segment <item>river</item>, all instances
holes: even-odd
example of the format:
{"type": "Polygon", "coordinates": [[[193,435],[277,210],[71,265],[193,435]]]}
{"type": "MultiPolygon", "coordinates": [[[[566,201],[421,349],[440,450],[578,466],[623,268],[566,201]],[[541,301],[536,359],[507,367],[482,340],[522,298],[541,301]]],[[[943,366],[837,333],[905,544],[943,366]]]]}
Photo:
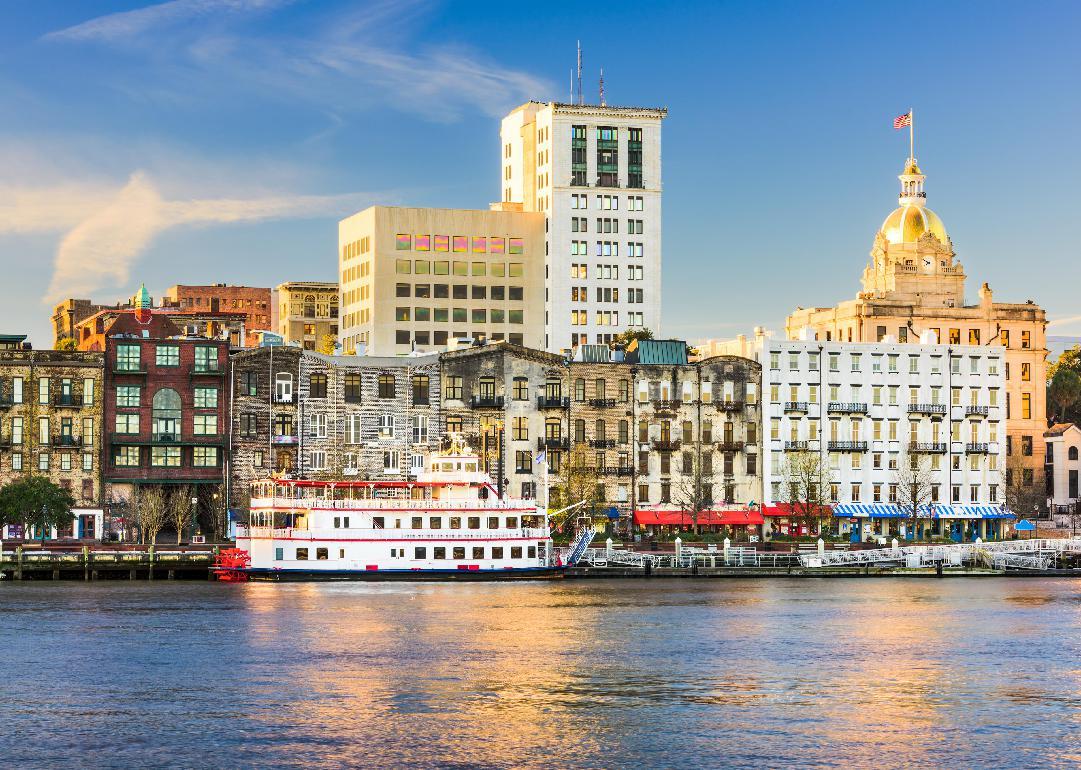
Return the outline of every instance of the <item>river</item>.
{"type": "Polygon", "coordinates": [[[1003,578],[832,579],[703,579],[572,581],[501,584],[265,584],[70,582],[0,583],[0,652],[6,661],[0,687],[0,753],[6,767],[589,767],[929,766],[1066,767],[1081,764],[1081,581],[1003,578]]]}

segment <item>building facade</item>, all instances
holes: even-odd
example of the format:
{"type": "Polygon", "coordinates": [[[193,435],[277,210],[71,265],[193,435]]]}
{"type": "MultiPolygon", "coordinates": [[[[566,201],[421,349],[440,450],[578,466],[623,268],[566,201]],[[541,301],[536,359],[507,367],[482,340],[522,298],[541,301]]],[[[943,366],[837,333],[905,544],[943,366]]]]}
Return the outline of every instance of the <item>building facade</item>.
{"type": "MultiPolygon", "coordinates": [[[[70,492],[76,501],[71,524],[48,533],[48,537],[100,538],[103,525],[101,467],[103,396],[103,354],[72,351],[3,349],[0,356],[0,485],[33,475],[43,475],[70,492]]],[[[20,526],[5,527],[7,537],[36,536],[34,532],[22,532],[20,526]]]]}
{"type": "MultiPolygon", "coordinates": [[[[1047,492],[1052,512],[1056,515],[1056,519],[1061,520],[1063,515],[1076,511],[1078,502],[1081,497],[1079,493],[1079,472],[1081,472],[1081,461],[1078,456],[1081,451],[1081,429],[1073,423],[1059,423],[1054,425],[1044,433],[1047,492]]],[[[1071,530],[1076,528],[1066,521],[1071,530]]]]}
{"type": "Polygon", "coordinates": [[[104,417],[107,428],[104,457],[104,477],[108,501],[122,514],[136,488],[151,485],[171,487],[183,485],[192,487],[194,497],[217,493],[224,480],[223,470],[227,435],[228,393],[225,387],[229,348],[227,341],[185,336],[171,320],[159,314],[132,313],[119,316],[107,331],[104,417]]]}
{"type": "Polygon", "coordinates": [[[829,497],[840,531],[857,539],[896,536],[904,520],[896,505],[904,503],[904,484],[900,476],[907,458],[926,457],[927,504],[936,504],[931,533],[941,536],[958,535],[964,527],[979,529],[984,537],[997,534],[1005,497],[1006,443],[1006,349],[997,345],[940,345],[928,331],[921,342],[898,343],[888,336],[877,344],[815,340],[808,329],[800,340],[764,340],[760,350],[765,404],[763,414],[768,450],[764,457],[765,501],[780,531],[794,535],[799,522],[791,521],[789,478],[795,474],[788,461],[801,453],[815,453],[830,488],[829,497]]]}
{"type": "Polygon", "coordinates": [[[257,343],[257,332],[261,330],[273,330],[271,290],[267,288],[220,284],[208,285],[174,285],[167,290],[162,300],[162,306],[195,312],[239,312],[245,314],[243,347],[254,347],[257,343]]]}
{"type": "Polygon", "coordinates": [[[339,287],[337,283],[327,282],[307,282],[295,281],[279,284],[276,289],[277,299],[277,330],[285,342],[294,344],[307,350],[318,350],[329,339],[337,340],[339,335],[339,287]]]}
{"type": "Polygon", "coordinates": [[[925,176],[911,157],[899,178],[902,184],[897,209],[888,215],[874,240],[870,262],[863,273],[862,290],[857,297],[832,307],[798,308],[786,320],[786,335],[792,339],[808,326],[821,342],[878,342],[889,336],[901,343],[915,344],[925,332],[932,332],[939,341],[951,345],[988,346],[998,344],[1004,348],[1006,451],[1011,456],[1017,454],[1024,485],[1034,491],[1043,489],[1044,443],[1041,438],[1046,428],[1046,313],[1031,300],[1021,303],[996,302],[987,283],[980,287],[977,304],[965,303],[965,274],[941,219],[926,206],[925,176]]]}
{"type": "Polygon", "coordinates": [[[346,353],[366,349],[372,355],[389,355],[446,347],[449,339],[466,338],[534,346],[541,346],[544,305],[545,215],[512,211],[409,208],[374,206],[339,222],[339,272],[342,290],[341,346],[346,353]]]}
{"type": "MultiPolygon", "coordinates": [[[[54,306],[52,320],[54,331],[54,348],[59,348],[66,339],[78,339],[76,327],[79,323],[100,311],[110,309],[110,306],[97,304],[88,299],[67,298],[54,306]]],[[[117,309],[118,305],[111,309],[117,309]]]]}
{"type": "Polygon", "coordinates": [[[542,212],[547,218],[546,312],[543,348],[557,352],[582,344],[608,343],[623,330],[647,328],[660,333],[662,242],[661,124],[668,112],[664,109],[528,102],[504,116],[501,126],[501,200],[504,208],[519,207],[526,212],[542,212]]]}

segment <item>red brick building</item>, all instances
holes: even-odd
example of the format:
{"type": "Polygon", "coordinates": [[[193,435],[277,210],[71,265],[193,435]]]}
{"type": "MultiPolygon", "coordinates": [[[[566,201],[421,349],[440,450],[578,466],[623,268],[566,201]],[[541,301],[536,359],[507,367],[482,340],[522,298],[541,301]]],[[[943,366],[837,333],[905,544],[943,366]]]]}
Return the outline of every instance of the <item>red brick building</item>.
{"type": "Polygon", "coordinates": [[[228,427],[228,393],[226,388],[229,350],[228,341],[182,336],[182,330],[167,317],[156,313],[138,314],[134,312],[118,315],[106,332],[104,420],[105,424],[104,479],[109,502],[123,506],[136,487],[147,485],[191,485],[200,498],[220,492],[228,427]]]}
{"type": "Polygon", "coordinates": [[[245,347],[252,347],[258,344],[255,333],[260,330],[273,330],[272,315],[273,308],[271,290],[267,288],[217,284],[207,285],[175,285],[167,290],[162,300],[162,307],[171,307],[194,313],[245,313],[245,347]]]}

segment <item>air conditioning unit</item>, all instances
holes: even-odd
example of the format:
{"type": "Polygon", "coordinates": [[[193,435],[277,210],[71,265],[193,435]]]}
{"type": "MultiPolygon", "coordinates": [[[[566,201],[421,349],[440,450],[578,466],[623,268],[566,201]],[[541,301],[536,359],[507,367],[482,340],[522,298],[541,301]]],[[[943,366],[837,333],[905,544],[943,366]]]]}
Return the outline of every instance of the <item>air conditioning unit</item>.
{"type": "Polygon", "coordinates": [[[193,535],[191,541],[192,544],[206,544],[206,537],[203,535],[193,535]]]}

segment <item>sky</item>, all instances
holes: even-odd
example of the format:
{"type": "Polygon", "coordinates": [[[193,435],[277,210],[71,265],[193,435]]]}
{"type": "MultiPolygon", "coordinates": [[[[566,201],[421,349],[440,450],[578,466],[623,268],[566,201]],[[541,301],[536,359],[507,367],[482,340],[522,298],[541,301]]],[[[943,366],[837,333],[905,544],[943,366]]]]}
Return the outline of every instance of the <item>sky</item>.
{"type": "Polygon", "coordinates": [[[757,325],[780,330],[790,310],[855,297],[875,232],[896,203],[899,174],[908,150],[907,131],[893,131],[893,117],[915,108],[916,154],[927,179],[928,205],[942,217],[968,275],[969,298],[987,280],[999,301],[1036,301],[1048,311],[1049,334],[1080,335],[1078,205],[1081,46],[1076,45],[1081,6],[1074,2],[945,2],[911,5],[857,2],[524,3],[296,0],[173,0],[157,3],[92,0],[4,0],[0,39],[0,246],[2,333],[28,333],[37,347],[51,346],[50,314],[56,300],[72,296],[110,302],[129,296],[144,282],[155,296],[171,285],[222,282],[271,287],[285,280],[335,280],[338,219],[372,204],[484,208],[499,197],[499,117],[525,100],[567,100],[577,41],[582,40],[586,99],[595,102],[601,66],[608,104],[668,107],[663,133],[664,243],[662,335],[694,340],[748,333],[757,325]]]}

